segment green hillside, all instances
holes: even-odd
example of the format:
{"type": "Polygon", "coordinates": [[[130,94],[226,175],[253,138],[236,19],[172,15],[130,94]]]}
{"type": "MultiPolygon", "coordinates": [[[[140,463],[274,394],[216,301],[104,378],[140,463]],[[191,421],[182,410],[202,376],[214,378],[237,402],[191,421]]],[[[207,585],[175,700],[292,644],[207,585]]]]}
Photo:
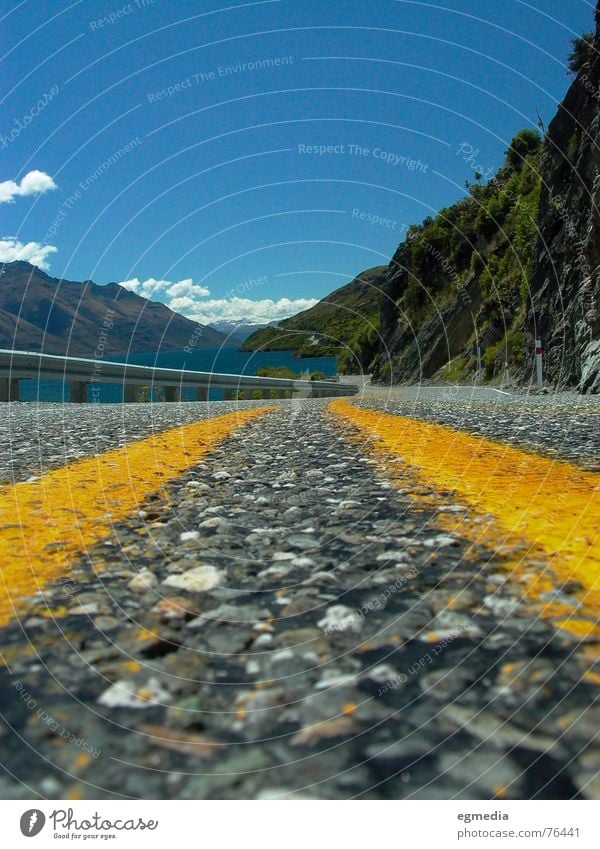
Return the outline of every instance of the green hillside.
{"type": "Polygon", "coordinates": [[[363,272],[351,282],[332,293],[313,307],[283,321],[276,327],[266,327],[252,334],[241,347],[242,351],[259,351],[292,350],[296,357],[337,356],[339,371],[350,372],[367,369],[378,347],[381,300],[381,289],[388,266],[379,266],[363,272]]]}
{"type": "Polygon", "coordinates": [[[541,184],[540,172],[541,136],[534,130],[522,130],[511,142],[505,162],[494,178],[485,184],[480,184],[481,174],[476,174],[467,196],[420,224],[409,228],[406,240],[399,246],[390,264],[383,288],[384,294],[380,327],[383,344],[375,363],[375,378],[383,381],[408,382],[437,376],[458,380],[469,377],[475,370],[474,346],[477,339],[483,351],[483,364],[488,378],[501,374],[506,362],[514,375],[524,368],[526,353],[525,330],[535,244],[541,184]]]}

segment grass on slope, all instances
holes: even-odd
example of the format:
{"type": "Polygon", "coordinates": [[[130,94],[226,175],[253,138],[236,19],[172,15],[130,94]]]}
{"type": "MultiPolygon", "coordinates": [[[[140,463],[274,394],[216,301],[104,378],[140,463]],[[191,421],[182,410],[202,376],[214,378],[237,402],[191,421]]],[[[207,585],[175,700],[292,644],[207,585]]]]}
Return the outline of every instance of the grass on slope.
{"type": "MultiPolygon", "coordinates": [[[[418,329],[448,303],[462,303],[466,310],[471,307],[465,293],[472,279],[478,279],[481,293],[481,306],[477,323],[480,342],[485,350],[484,365],[488,379],[506,361],[512,366],[522,366],[524,359],[524,328],[534,250],[537,234],[537,221],[541,187],[540,164],[543,141],[535,130],[522,130],[511,142],[505,162],[495,177],[486,184],[469,184],[469,196],[409,229],[405,243],[399,247],[393,265],[408,272],[405,287],[398,300],[398,305],[412,327],[418,329]]],[[[462,356],[455,367],[459,368],[467,363],[462,356]]],[[[472,347],[473,339],[463,347],[466,351],[472,347]]]]}
{"type": "Polygon", "coordinates": [[[340,370],[351,371],[369,365],[367,361],[373,356],[378,340],[381,299],[381,286],[387,266],[379,266],[363,272],[350,283],[335,291],[313,307],[279,323],[278,327],[266,327],[254,333],[247,339],[242,347],[243,351],[257,351],[292,350],[297,357],[337,356],[340,370]]]}

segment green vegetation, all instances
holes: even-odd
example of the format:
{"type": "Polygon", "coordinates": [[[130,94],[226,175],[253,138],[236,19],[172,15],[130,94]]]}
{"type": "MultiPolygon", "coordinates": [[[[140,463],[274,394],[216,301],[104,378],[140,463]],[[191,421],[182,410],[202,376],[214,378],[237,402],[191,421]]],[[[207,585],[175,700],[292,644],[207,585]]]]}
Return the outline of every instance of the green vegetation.
{"type": "Polygon", "coordinates": [[[568,58],[568,72],[576,74],[589,62],[593,55],[594,32],[590,31],[586,31],[580,37],[576,37],[571,39],[572,50],[568,58]]]}
{"type": "Polygon", "coordinates": [[[367,368],[376,351],[379,337],[381,287],[387,266],[380,266],[364,272],[352,282],[337,290],[313,307],[279,323],[278,327],[266,327],[252,334],[243,344],[242,351],[253,351],[292,350],[296,357],[337,356],[339,371],[358,371],[362,368],[367,368]]]}
{"type": "Polygon", "coordinates": [[[466,370],[468,366],[467,358],[463,356],[458,356],[446,364],[440,371],[440,375],[444,381],[451,383],[459,383],[464,379],[466,370]]]}
{"type": "Polygon", "coordinates": [[[502,371],[506,361],[513,369],[524,364],[524,325],[527,312],[541,190],[540,167],[542,136],[536,129],[526,128],[515,135],[506,151],[505,161],[493,179],[483,184],[479,173],[463,199],[408,229],[406,240],[400,245],[390,268],[380,267],[368,270],[312,308],[274,326],[257,331],[244,344],[242,350],[292,350],[297,357],[336,355],[340,373],[374,370],[381,380],[390,372],[380,351],[380,316],[383,289],[396,300],[400,322],[408,328],[403,338],[411,336],[446,309],[451,316],[461,312],[467,319],[453,324],[453,359],[439,376],[452,381],[466,377],[476,369],[472,354],[475,341],[474,323],[484,354],[485,373],[490,378],[502,371]]]}
{"type": "Polygon", "coordinates": [[[512,140],[510,145],[506,153],[506,164],[509,169],[520,170],[527,156],[537,153],[541,146],[541,137],[539,131],[529,128],[525,128],[518,133],[512,140]]]}
{"type": "Polygon", "coordinates": [[[298,379],[301,375],[285,366],[262,366],[257,369],[257,375],[267,377],[278,377],[290,379],[298,379]]]}
{"type": "MultiPolygon", "coordinates": [[[[524,361],[522,324],[526,313],[535,242],[537,237],[537,221],[541,187],[539,164],[543,140],[537,131],[525,128],[515,136],[506,152],[506,161],[494,178],[486,184],[469,186],[469,195],[418,226],[409,227],[407,238],[396,256],[396,263],[405,274],[405,283],[398,302],[400,313],[415,330],[446,306],[462,302],[478,314],[478,332],[484,341],[486,374],[490,377],[495,373],[500,360],[517,365],[524,361]],[[474,305],[466,294],[475,280],[479,282],[478,304],[474,305]]],[[[466,362],[457,360],[446,368],[447,377],[456,379],[466,362]]],[[[463,347],[472,349],[473,337],[463,347]]]]}
{"type": "Polygon", "coordinates": [[[522,331],[516,328],[512,328],[506,332],[502,338],[487,348],[482,358],[484,368],[486,377],[490,379],[497,373],[501,371],[502,367],[505,362],[510,366],[514,366],[518,367],[522,366],[525,358],[524,349],[524,335],[522,331]]]}
{"type": "MultiPolygon", "coordinates": [[[[289,379],[299,379],[302,377],[302,373],[293,371],[293,370],[285,366],[262,366],[257,369],[257,375],[267,377],[277,377],[289,379]]],[[[327,380],[327,375],[323,372],[317,370],[308,374],[308,379],[313,380],[327,380]]]]}

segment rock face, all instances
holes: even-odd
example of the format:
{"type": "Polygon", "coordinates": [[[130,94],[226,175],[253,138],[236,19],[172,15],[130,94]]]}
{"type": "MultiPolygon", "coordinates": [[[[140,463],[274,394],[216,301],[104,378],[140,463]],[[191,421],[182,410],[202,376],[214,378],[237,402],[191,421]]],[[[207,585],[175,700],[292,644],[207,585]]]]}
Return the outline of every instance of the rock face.
{"type": "Polygon", "coordinates": [[[535,130],[527,129],[517,134],[506,152],[506,160],[493,179],[483,185],[472,185],[464,198],[418,225],[409,228],[406,239],[398,248],[386,272],[380,324],[382,341],[375,377],[381,382],[414,382],[432,378],[458,380],[472,378],[477,367],[477,345],[483,352],[483,363],[487,378],[503,376],[507,364],[512,377],[525,377],[533,361],[533,350],[528,351],[524,329],[528,288],[525,284],[533,259],[541,181],[539,166],[542,138],[535,130]]]}
{"type": "MultiPolygon", "coordinates": [[[[546,375],[557,387],[578,386],[580,391],[598,393],[600,389],[600,152],[598,145],[600,122],[600,53],[594,52],[591,60],[579,72],[549,127],[541,163],[542,183],[538,224],[540,232],[532,276],[532,305],[528,317],[529,330],[541,338],[544,346],[546,375]]],[[[596,51],[600,50],[600,3],[596,10],[597,29],[594,45],[596,51]]]]}
{"type": "Polygon", "coordinates": [[[13,262],[0,265],[0,348],[33,351],[50,354],[90,357],[101,342],[105,356],[126,353],[181,349],[188,345],[198,348],[216,347],[226,342],[226,337],[212,328],[202,326],[174,312],[163,304],[148,300],[114,283],[102,286],[87,281],[82,283],[52,278],[36,267],[25,262],[13,262]]]}
{"type": "Polygon", "coordinates": [[[380,357],[378,367],[378,379],[396,382],[415,382],[431,377],[461,353],[475,333],[477,324],[476,316],[481,306],[481,289],[478,278],[474,275],[470,275],[460,296],[447,302],[432,316],[421,323],[416,323],[403,311],[400,301],[408,283],[410,263],[402,244],[391,261],[384,290],[385,296],[381,319],[381,334],[385,351],[380,357]]]}
{"type": "Polygon", "coordinates": [[[469,195],[420,225],[409,228],[407,239],[399,246],[384,277],[380,324],[381,344],[374,371],[375,383],[412,383],[423,380],[472,380],[477,364],[474,354],[478,344],[482,352],[486,379],[510,375],[511,381],[525,384],[533,380],[535,339],[543,340],[545,383],[559,389],[574,387],[586,393],[600,393],[600,149],[597,144],[600,125],[600,2],[596,11],[597,30],[590,60],[579,70],[541,145],[532,130],[524,130],[513,139],[503,166],[488,184],[469,186],[469,195]]]}

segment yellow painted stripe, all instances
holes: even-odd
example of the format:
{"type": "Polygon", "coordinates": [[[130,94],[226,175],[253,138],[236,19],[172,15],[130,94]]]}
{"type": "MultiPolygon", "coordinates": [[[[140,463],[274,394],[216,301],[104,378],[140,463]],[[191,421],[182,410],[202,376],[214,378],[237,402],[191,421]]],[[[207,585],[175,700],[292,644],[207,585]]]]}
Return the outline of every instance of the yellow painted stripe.
{"type": "Polygon", "coordinates": [[[168,430],[94,457],[80,460],[49,472],[36,481],[0,487],[0,626],[13,616],[18,599],[31,595],[50,581],[65,574],[74,555],[109,535],[112,523],[123,519],[135,509],[147,495],[183,473],[237,428],[274,408],[261,407],[227,414],[168,430]]]}
{"type": "Polygon", "coordinates": [[[492,514],[505,532],[530,543],[546,555],[551,570],[559,580],[579,580],[586,590],[585,600],[596,612],[600,611],[600,475],[582,470],[565,461],[552,460],[483,438],[469,435],[446,426],[359,407],[341,398],[331,403],[331,409],[341,419],[380,439],[377,446],[389,454],[402,457],[421,479],[440,488],[452,490],[480,513],[492,514]]]}

